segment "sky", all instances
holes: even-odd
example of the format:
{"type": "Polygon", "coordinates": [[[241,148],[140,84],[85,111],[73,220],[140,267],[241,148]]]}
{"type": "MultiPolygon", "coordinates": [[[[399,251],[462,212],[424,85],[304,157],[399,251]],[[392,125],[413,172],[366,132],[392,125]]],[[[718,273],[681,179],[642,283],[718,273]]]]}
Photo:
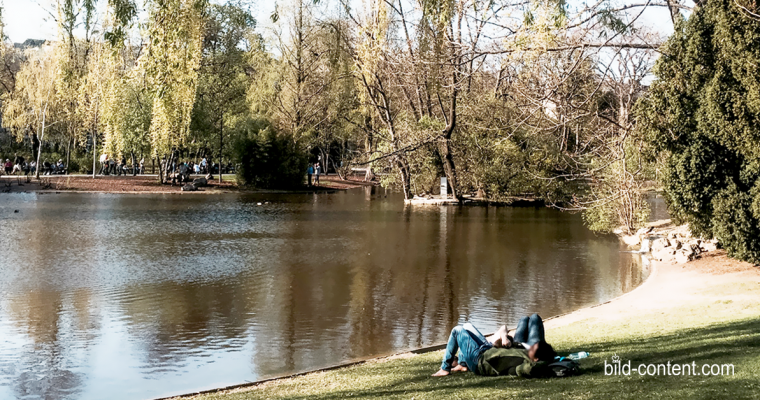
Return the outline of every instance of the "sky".
{"type": "MultiPolygon", "coordinates": [[[[5,33],[12,42],[22,42],[28,39],[55,39],[57,29],[56,24],[42,5],[52,10],[52,0],[0,0],[4,8],[3,13],[3,19],[5,23],[5,33]]],[[[643,24],[664,34],[670,34],[672,30],[672,24],[667,9],[663,7],[648,9],[641,18],[643,24]]],[[[254,1],[254,13],[257,20],[261,23],[266,23],[274,7],[274,0],[254,1]]],[[[582,4],[580,1],[576,2],[570,1],[571,7],[573,3],[582,4]]]]}

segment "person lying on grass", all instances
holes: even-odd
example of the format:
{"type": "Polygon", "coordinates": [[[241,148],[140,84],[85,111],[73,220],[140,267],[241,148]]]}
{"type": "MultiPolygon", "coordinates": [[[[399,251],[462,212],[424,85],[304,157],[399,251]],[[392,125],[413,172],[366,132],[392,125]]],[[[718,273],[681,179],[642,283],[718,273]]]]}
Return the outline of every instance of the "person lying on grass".
{"type": "Polygon", "coordinates": [[[509,336],[506,326],[502,326],[496,333],[487,338],[483,335],[469,322],[452,329],[447,345],[440,370],[431,376],[437,377],[448,375],[453,372],[464,372],[470,370],[476,374],[486,376],[515,375],[523,377],[531,377],[540,376],[536,372],[536,366],[552,362],[556,354],[552,347],[545,340],[543,323],[539,314],[534,314],[529,317],[523,317],[519,322],[513,338],[509,336]],[[458,350],[462,357],[457,357],[458,350]]]}

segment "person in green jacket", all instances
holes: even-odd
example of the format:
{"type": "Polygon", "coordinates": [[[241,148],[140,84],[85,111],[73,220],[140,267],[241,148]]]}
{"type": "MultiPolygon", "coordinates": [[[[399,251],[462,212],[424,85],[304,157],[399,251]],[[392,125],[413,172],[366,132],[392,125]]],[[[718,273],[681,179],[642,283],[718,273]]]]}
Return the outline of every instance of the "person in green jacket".
{"type": "Polygon", "coordinates": [[[508,337],[506,326],[502,327],[497,333],[487,338],[469,323],[454,328],[451,333],[442,364],[441,368],[434,376],[445,376],[453,372],[470,370],[479,375],[489,376],[514,375],[525,377],[535,377],[541,375],[542,366],[554,360],[556,354],[551,346],[545,341],[543,323],[538,313],[531,316],[522,318],[518,324],[514,337],[508,337]],[[460,351],[461,359],[455,355],[460,351]]]}

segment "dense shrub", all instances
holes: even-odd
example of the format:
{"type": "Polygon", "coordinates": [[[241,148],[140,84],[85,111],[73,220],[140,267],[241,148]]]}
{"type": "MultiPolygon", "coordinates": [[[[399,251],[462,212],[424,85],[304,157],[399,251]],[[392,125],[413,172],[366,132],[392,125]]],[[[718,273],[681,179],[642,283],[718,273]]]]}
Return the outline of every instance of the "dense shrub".
{"type": "Polygon", "coordinates": [[[293,188],[303,185],[308,165],[308,156],[293,140],[277,134],[270,126],[260,122],[250,122],[234,144],[234,157],[238,166],[237,177],[241,184],[249,185],[259,188],[293,188]]]}
{"type": "Polygon", "coordinates": [[[656,79],[649,93],[639,104],[637,111],[639,128],[653,146],[655,153],[665,156],[667,169],[664,180],[670,212],[677,221],[690,223],[692,231],[699,235],[719,238],[731,256],[756,263],[760,261],[760,138],[760,22],[745,14],[729,0],[710,0],[701,3],[688,20],[679,24],[673,36],[669,39],[655,68],[656,79]]]}

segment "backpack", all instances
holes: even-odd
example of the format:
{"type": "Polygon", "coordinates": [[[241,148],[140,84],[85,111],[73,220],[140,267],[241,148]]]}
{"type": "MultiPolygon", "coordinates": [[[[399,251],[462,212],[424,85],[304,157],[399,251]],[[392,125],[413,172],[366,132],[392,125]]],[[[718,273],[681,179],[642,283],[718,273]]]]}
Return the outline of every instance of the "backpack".
{"type": "Polygon", "coordinates": [[[547,377],[563,377],[579,375],[580,373],[580,366],[578,362],[565,357],[558,357],[555,361],[546,365],[544,370],[547,377]]]}

